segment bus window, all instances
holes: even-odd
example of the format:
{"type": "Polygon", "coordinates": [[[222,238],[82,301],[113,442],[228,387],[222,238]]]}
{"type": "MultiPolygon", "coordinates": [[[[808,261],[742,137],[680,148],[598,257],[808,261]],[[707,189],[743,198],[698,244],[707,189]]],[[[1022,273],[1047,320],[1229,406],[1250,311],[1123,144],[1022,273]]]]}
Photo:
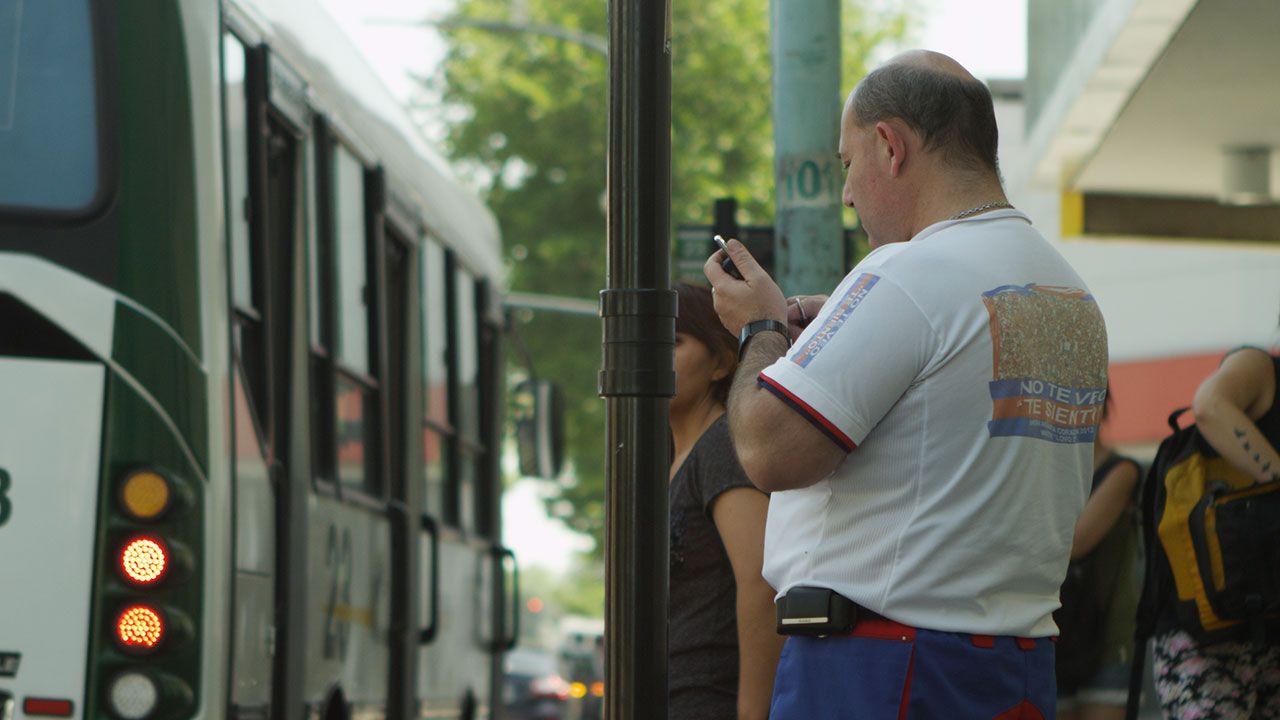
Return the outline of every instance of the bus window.
{"type": "Polygon", "coordinates": [[[87,210],[99,194],[100,162],[92,13],[89,0],[22,2],[0,2],[0,159],[0,206],[26,210],[73,212],[87,210]]]}
{"type": "Polygon", "coordinates": [[[384,307],[386,311],[386,375],[382,383],[387,406],[387,432],[389,455],[388,475],[396,499],[403,499],[407,492],[405,467],[409,420],[406,409],[409,398],[406,391],[407,374],[409,298],[411,245],[404,234],[398,231],[393,223],[388,222],[383,225],[385,241],[385,278],[384,307]]]}
{"type": "Polygon", "coordinates": [[[363,176],[364,168],[356,158],[343,147],[338,146],[335,153],[334,168],[335,191],[333,205],[336,215],[334,224],[337,253],[336,279],[338,302],[336,345],[338,360],[347,369],[366,376],[371,375],[369,368],[369,310],[366,300],[366,291],[368,280],[367,264],[366,217],[363,176]]]}
{"type": "Polygon", "coordinates": [[[253,300],[250,255],[248,155],[246,87],[245,83],[246,57],[244,45],[230,32],[223,34],[223,78],[226,145],[225,149],[227,185],[228,230],[231,246],[233,301],[235,305],[251,308],[257,306],[253,300]]]}
{"type": "MultiPolygon", "coordinates": [[[[249,171],[250,154],[248,126],[248,104],[246,86],[246,48],[232,33],[223,32],[223,66],[224,118],[227,143],[224,156],[226,180],[232,302],[234,310],[233,343],[234,354],[248,392],[248,399],[265,454],[267,440],[271,437],[267,375],[268,371],[267,325],[263,263],[267,260],[260,247],[269,239],[254,237],[250,230],[249,171]]],[[[281,169],[280,164],[291,165],[292,157],[276,157],[268,159],[275,171],[268,192],[272,203],[292,208],[292,172],[288,167],[281,169]]],[[[284,238],[292,230],[280,227],[280,212],[267,212],[274,221],[268,223],[267,233],[280,232],[284,238]]]]}
{"type": "Polygon", "coordinates": [[[333,417],[335,425],[336,474],[339,484],[380,497],[382,488],[377,470],[378,447],[377,442],[378,386],[370,367],[370,323],[367,220],[365,201],[364,167],[354,155],[341,145],[335,145],[333,151],[331,208],[333,213],[334,294],[328,301],[337,303],[333,318],[333,350],[336,370],[333,417]]]}
{"type": "Polygon", "coordinates": [[[438,243],[428,238],[421,254],[422,389],[423,425],[423,481],[425,485],[423,512],[433,516],[443,516],[452,521],[457,513],[446,511],[445,488],[448,481],[452,430],[449,414],[449,356],[447,318],[448,309],[446,252],[438,243]]]}
{"type": "Polygon", "coordinates": [[[467,528],[486,528],[487,519],[482,517],[483,508],[476,498],[480,488],[481,466],[485,449],[480,430],[479,350],[480,344],[477,305],[479,300],[476,281],[465,270],[457,269],[454,286],[455,292],[457,353],[457,409],[456,428],[460,453],[458,486],[459,514],[467,528]]]}

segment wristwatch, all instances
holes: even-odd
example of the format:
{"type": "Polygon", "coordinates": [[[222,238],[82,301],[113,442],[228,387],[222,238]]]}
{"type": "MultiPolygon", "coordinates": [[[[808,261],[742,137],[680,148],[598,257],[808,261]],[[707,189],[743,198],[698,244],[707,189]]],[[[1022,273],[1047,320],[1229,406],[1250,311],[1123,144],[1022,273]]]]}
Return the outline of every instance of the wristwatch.
{"type": "Polygon", "coordinates": [[[767,331],[778,332],[786,339],[789,348],[791,343],[789,331],[786,324],[774,319],[764,319],[748,322],[741,328],[739,339],[738,356],[740,360],[745,352],[748,342],[755,334],[767,331]]]}

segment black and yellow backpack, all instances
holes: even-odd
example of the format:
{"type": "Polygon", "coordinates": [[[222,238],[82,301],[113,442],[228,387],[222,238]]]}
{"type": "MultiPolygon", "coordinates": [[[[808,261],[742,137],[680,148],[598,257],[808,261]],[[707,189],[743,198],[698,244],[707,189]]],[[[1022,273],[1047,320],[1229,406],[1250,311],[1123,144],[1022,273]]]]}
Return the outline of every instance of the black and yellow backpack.
{"type": "Polygon", "coordinates": [[[1136,700],[1142,677],[1146,643],[1155,632],[1173,628],[1184,630],[1202,644],[1230,641],[1266,642],[1280,638],[1280,482],[1260,483],[1221,457],[1193,425],[1181,429],[1177,420],[1189,408],[1182,408],[1169,415],[1171,434],[1161,443],[1143,484],[1141,506],[1144,546],[1147,554],[1146,573],[1136,619],[1134,664],[1130,691],[1131,713],[1136,711],[1136,700]]]}

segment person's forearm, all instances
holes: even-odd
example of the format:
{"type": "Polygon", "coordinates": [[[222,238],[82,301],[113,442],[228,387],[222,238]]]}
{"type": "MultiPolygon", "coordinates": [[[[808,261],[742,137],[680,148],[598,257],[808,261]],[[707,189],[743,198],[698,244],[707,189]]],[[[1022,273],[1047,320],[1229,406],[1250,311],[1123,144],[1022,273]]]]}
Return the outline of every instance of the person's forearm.
{"type": "Polygon", "coordinates": [[[826,477],[844,460],[847,453],[833,442],[804,417],[757,383],[759,374],[787,351],[787,340],[778,333],[766,332],[752,339],[735,375],[728,406],[730,431],[740,464],[757,489],[770,493],[809,487],[826,477]]]}
{"type": "Polygon", "coordinates": [[[776,633],[776,620],[773,602],[774,590],[762,580],[738,587],[737,604],[739,655],[738,720],[762,720],[768,717],[776,668],[784,639],[776,633]]]}
{"type": "Polygon", "coordinates": [[[1134,491],[1139,479],[1137,468],[1130,462],[1121,462],[1111,469],[1098,487],[1090,496],[1075,528],[1070,560],[1078,560],[1093,550],[1108,534],[1125,511],[1131,504],[1134,491]]]}
{"type": "Polygon", "coordinates": [[[786,447],[774,447],[773,442],[780,438],[768,417],[769,404],[774,400],[758,383],[759,374],[787,351],[787,339],[777,333],[765,332],[752,338],[736,370],[728,404],[731,435],[741,463],[749,478],[763,491],[770,492],[776,489],[767,483],[761,484],[765,474],[760,462],[776,456],[786,447]]]}
{"type": "Polygon", "coordinates": [[[744,355],[739,362],[730,391],[729,408],[744,407],[744,418],[740,418],[739,422],[743,421],[751,403],[759,401],[766,391],[759,387],[757,379],[762,371],[787,352],[789,341],[777,332],[763,332],[752,337],[744,355]]]}
{"type": "Polygon", "coordinates": [[[1200,431],[1214,448],[1225,458],[1239,469],[1260,481],[1280,481],[1280,456],[1273,445],[1266,440],[1253,421],[1239,408],[1226,401],[1214,400],[1196,406],[1196,424],[1200,431]]]}

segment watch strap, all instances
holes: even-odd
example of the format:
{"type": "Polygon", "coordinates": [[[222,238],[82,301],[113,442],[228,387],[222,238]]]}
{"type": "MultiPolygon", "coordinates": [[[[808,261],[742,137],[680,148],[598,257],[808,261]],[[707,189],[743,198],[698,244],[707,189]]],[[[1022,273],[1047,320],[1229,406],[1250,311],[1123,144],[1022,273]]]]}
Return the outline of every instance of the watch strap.
{"type": "Polygon", "coordinates": [[[761,332],[771,331],[780,333],[790,347],[790,336],[788,326],[783,322],[773,319],[764,319],[748,322],[742,327],[739,337],[738,357],[741,359],[751,338],[761,332]]]}

